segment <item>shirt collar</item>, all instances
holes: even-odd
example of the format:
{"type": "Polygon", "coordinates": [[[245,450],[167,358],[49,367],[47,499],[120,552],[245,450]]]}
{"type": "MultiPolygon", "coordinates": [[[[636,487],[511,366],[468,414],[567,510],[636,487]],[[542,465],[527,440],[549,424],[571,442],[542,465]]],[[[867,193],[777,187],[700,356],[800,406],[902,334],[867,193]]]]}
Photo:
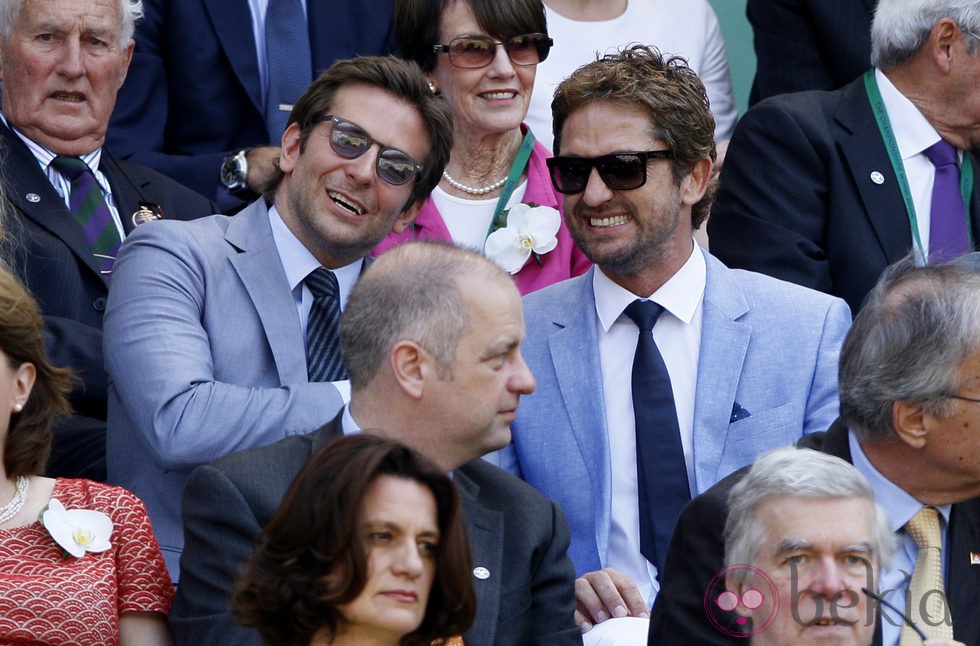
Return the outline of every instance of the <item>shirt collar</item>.
{"type": "MultiPolygon", "coordinates": [[[[872,464],[865,454],[853,431],[848,431],[848,438],[853,464],[864,477],[870,482],[876,501],[886,512],[891,528],[895,532],[900,531],[906,524],[924,505],[907,492],[880,473],[872,464]]],[[[948,526],[951,505],[936,506],[948,526]]]]}
{"type": "Polygon", "coordinates": [[[885,106],[890,124],[903,159],[907,159],[919,154],[927,148],[940,140],[940,135],[919,110],[908,98],[899,91],[881,70],[875,69],[875,75],[881,96],[885,106]]]}
{"type": "MultiPolygon", "coordinates": [[[[57,155],[57,154],[29,138],[6,120],[5,116],[0,112],[0,119],[17,137],[23,141],[37,161],[43,171],[47,172],[49,166],[51,162],[57,155]]],[[[101,158],[102,147],[93,151],[79,156],[94,173],[98,171],[101,158]]]]}
{"type": "MultiPolygon", "coordinates": [[[[285,224],[274,204],[268,210],[272,234],[291,290],[296,291],[311,272],[321,266],[319,262],[285,224]]],[[[345,266],[330,270],[336,275],[340,292],[340,304],[342,310],[345,306],[347,298],[362,270],[363,258],[345,266]]]]}
{"type": "Polygon", "coordinates": [[[607,332],[629,304],[638,298],[649,298],[686,324],[691,322],[703,297],[706,281],[706,262],[698,244],[694,241],[691,255],[678,271],[651,295],[636,295],[611,280],[598,266],[593,277],[593,287],[595,295],[597,313],[603,330],[607,332]]]}

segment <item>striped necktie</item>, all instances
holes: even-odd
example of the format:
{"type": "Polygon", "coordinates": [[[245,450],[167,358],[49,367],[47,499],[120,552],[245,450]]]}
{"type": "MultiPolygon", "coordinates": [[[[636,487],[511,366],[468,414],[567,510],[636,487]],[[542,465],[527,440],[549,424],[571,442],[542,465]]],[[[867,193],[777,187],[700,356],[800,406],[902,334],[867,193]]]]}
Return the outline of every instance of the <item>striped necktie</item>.
{"type": "Polygon", "coordinates": [[[102,279],[108,282],[121,241],[117,227],[113,219],[101,187],[97,183],[94,173],[79,157],[56,156],[50,164],[70,182],[69,209],[82,229],[84,237],[96,259],[102,279]]]}
{"type": "Polygon", "coordinates": [[[337,381],[347,379],[347,373],[342,361],[339,344],[340,305],[338,283],[334,273],[322,267],[318,267],[306,277],[305,283],[314,297],[307,324],[307,356],[309,381],[337,381]]]}

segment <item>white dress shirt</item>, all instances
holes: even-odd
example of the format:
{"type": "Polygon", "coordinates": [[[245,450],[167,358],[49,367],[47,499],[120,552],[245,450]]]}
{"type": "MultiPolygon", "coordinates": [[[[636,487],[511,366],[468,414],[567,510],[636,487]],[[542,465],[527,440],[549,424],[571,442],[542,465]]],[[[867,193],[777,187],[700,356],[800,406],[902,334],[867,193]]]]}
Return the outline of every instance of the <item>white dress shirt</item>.
{"type": "MultiPolygon", "coordinates": [[[[639,333],[635,324],[623,314],[624,309],[638,297],[615,283],[596,268],[593,285],[599,322],[598,341],[606,423],[612,469],[611,525],[609,536],[609,552],[604,565],[614,567],[631,577],[651,606],[659,587],[656,578],[656,568],[640,554],[635,428],[630,376],[639,333]]],[[[697,492],[693,463],[693,420],[706,274],[706,264],[699,247],[692,240],[692,252],[688,260],[668,281],[649,297],[665,309],[654,326],[653,335],[670,376],[691,492],[697,492]]]]}

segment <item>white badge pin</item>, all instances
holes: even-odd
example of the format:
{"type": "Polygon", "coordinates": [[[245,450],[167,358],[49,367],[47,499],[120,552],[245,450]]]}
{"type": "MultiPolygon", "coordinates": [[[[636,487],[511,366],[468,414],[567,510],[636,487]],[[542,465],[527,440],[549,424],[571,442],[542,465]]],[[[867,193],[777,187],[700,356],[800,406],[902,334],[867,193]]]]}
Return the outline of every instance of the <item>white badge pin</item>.
{"type": "Polygon", "coordinates": [[[971,552],[970,555],[970,561],[971,565],[980,565],[980,553],[971,552]]]}
{"type": "Polygon", "coordinates": [[[473,574],[477,579],[484,580],[489,578],[490,574],[489,570],[481,566],[479,566],[473,569],[473,574]]]}
{"type": "Polygon", "coordinates": [[[40,202],[41,199],[39,195],[35,193],[29,193],[25,196],[27,200],[28,201],[32,203],[36,203],[40,202]]]}
{"type": "Polygon", "coordinates": [[[883,184],[885,180],[884,175],[878,171],[874,171],[870,174],[870,178],[872,182],[878,185],[883,184]]]}

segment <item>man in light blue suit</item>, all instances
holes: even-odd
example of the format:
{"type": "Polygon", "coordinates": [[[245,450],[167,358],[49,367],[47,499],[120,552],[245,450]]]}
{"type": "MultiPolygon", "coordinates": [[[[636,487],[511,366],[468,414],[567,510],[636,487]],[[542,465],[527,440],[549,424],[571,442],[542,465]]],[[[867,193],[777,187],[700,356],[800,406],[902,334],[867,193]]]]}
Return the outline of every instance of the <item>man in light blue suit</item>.
{"type": "Polygon", "coordinates": [[[669,59],[646,47],[638,46],[582,67],[559,86],[554,99],[556,157],[549,162],[553,183],[565,196],[565,217],[570,233],[596,266],[588,273],[525,297],[527,337],[523,352],[538,381],[538,390],[523,401],[513,428],[513,443],[499,454],[500,463],[561,504],[573,533],[570,554],[579,576],[577,620],[584,632],[609,617],[646,616],[659,587],[658,572],[677,513],[686,501],[768,449],[793,442],[803,434],[827,429],[838,414],[837,357],[851,317],[844,301],[755,273],[731,270],[693,243],[692,232],[707,216],[712,188],[713,124],[701,82],[681,59],[669,59]],[[652,305],[660,317],[641,335],[636,312],[652,305]]]}
{"type": "Polygon", "coordinates": [[[296,104],[286,130],[279,164],[282,175],[271,206],[261,199],[233,218],[215,215],[179,227],[167,221],[148,223],[129,236],[117,259],[105,320],[105,355],[109,378],[107,461],[109,481],[132,490],[144,500],[174,580],[178,580],[178,560],[183,544],[179,497],[193,468],[235,451],[270,444],[287,436],[310,432],[331,419],[342,406],[342,398],[330,381],[343,378],[334,324],[370,252],[390,231],[403,231],[438,181],[452,145],[451,116],[442,101],[432,95],[418,66],[392,57],[366,57],[338,62],[316,80],[296,104]],[[319,374],[317,358],[336,359],[334,375],[319,374]],[[320,284],[314,276],[334,281],[329,295],[313,294],[320,284]]]}

